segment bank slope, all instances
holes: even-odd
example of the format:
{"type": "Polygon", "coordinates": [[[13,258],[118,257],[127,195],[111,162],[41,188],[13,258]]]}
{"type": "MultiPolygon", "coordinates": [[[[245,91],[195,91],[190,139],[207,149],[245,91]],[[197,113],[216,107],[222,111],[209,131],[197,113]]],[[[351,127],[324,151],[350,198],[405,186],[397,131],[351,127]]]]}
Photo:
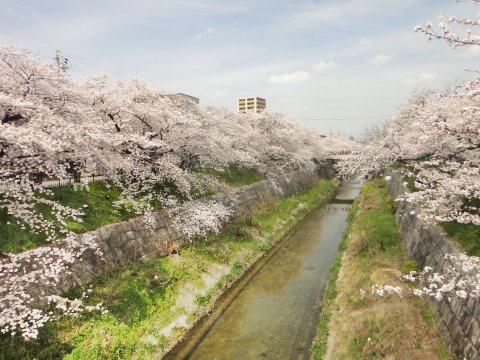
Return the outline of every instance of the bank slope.
{"type": "Polygon", "coordinates": [[[333,265],[322,314],[317,331],[317,337],[312,347],[312,359],[452,359],[434,323],[432,314],[425,300],[414,297],[400,297],[395,295],[380,297],[372,295],[370,289],[373,284],[400,285],[398,275],[415,269],[417,264],[406,259],[402,242],[395,223],[393,199],[388,197],[385,185],[382,180],[375,180],[365,184],[353,206],[347,233],[339,255],[333,265]]]}
{"type": "Polygon", "coordinates": [[[56,358],[77,359],[124,359],[135,358],[142,359],[159,358],[178,341],[183,337],[187,330],[197,319],[210,310],[216,299],[260,257],[266,252],[284,235],[316,208],[325,204],[333,197],[339,181],[331,180],[316,180],[310,187],[288,197],[266,200],[227,225],[222,233],[193,242],[180,248],[178,254],[127,266],[100,278],[92,284],[92,293],[87,302],[92,305],[101,302],[109,310],[108,314],[87,314],[77,318],[70,318],[50,323],[42,330],[38,341],[25,342],[18,338],[0,337],[0,359],[47,359],[56,358]]]}

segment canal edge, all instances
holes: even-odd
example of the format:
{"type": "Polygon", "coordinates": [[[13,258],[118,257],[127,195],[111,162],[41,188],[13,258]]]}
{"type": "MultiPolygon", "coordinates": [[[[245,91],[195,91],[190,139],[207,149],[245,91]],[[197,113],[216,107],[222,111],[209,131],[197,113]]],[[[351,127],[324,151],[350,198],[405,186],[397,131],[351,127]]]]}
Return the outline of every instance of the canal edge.
{"type": "Polygon", "coordinates": [[[278,251],[284,245],[288,238],[295,230],[299,226],[303,223],[315,213],[329,204],[334,200],[338,193],[341,182],[339,182],[334,191],[304,216],[296,222],[282,234],[270,249],[265,253],[261,255],[236,279],[228,285],[215,301],[209,311],[200,315],[193,325],[181,339],[164,355],[163,359],[171,360],[178,359],[187,359],[201,342],[226,310],[255,276],[278,251]]]}

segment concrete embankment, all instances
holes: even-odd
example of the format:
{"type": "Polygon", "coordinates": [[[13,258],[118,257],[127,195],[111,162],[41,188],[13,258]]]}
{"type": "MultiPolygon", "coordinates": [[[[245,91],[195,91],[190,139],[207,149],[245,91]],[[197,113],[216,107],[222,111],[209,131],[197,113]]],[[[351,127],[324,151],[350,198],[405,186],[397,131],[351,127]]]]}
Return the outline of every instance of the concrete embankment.
{"type": "Polygon", "coordinates": [[[227,290],[241,279],[253,273],[249,270],[253,264],[260,264],[282,246],[278,243],[300,223],[317,209],[326,204],[335,194],[338,181],[319,179],[309,183],[307,187],[289,196],[269,198],[247,210],[227,224],[218,235],[212,234],[196,241],[186,243],[175,254],[126,265],[110,273],[95,279],[87,305],[94,305],[101,302],[108,310],[107,314],[89,314],[76,318],[66,318],[49,324],[41,331],[38,342],[22,342],[18,339],[0,338],[0,346],[6,355],[5,359],[32,359],[41,352],[45,358],[59,358],[65,356],[68,360],[135,358],[146,359],[159,358],[186,334],[188,329],[200,318],[211,318],[208,314],[227,290]]]}

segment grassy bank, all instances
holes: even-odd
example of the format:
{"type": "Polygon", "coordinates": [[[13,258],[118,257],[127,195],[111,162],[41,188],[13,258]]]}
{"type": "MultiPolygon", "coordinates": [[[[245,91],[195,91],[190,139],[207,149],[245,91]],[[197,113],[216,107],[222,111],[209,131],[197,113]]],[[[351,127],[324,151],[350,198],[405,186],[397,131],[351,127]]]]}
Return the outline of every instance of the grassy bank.
{"type": "MultiPolygon", "coordinates": [[[[90,183],[87,190],[74,190],[73,186],[52,188],[53,198],[63,205],[75,208],[81,208],[86,212],[82,222],[68,221],[66,225],[69,230],[80,234],[108,224],[124,221],[137,215],[124,208],[117,208],[112,205],[120,198],[121,192],[119,188],[103,181],[90,183]],[[83,207],[86,203],[87,207],[83,207]]],[[[45,243],[47,238],[42,234],[33,234],[27,229],[23,229],[21,225],[16,222],[15,218],[7,214],[4,209],[0,209],[0,253],[17,253],[45,243]]],[[[230,164],[223,171],[208,169],[208,173],[224,183],[234,187],[246,185],[263,180],[262,176],[256,169],[239,166],[235,164],[230,164]]],[[[45,208],[40,211],[47,219],[51,217],[49,209],[45,208]]],[[[152,203],[155,209],[162,208],[160,203],[152,203]]]]}
{"type": "Polygon", "coordinates": [[[263,180],[264,180],[264,176],[256,169],[243,166],[240,166],[236,164],[230,164],[222,170],[213,169],[208,167],[204,167],[198,171],[204,173],[205,173],[213,176],[223,182],[235,187],[247,185],[263,180]]]}
{"type": "Polygon", "coordinates": [[[186,333],[183,323],[192,324],[194,320],[210,309],[216,299],[228,285],[244,273],[246,269],[273,246],[280,238],[315,208],[326,203],[333,194],[338,183],[334,181],[319,180],[310,188],[288,197],[263,203],[229,224],[220,234],[196,241],[181,248],[179,254],[125,267],[96,281],[88,304],[102,302],[109,311],[106,315],[90,314],[49,324],[42,330],[39,341],[27,343],[18,338],[0,337],[0,359],[48,359],[64,357],[68,359],[143,359],[156,358],[186,333]]]}
{"type": "Polygon", "coordinates": [[[449,236],[452,239],[470,256],[475,256],[480,257],[480,226],[472,224],[461,224],[455,221],[448,222],[444,222],[439,224],[445,231],[449,236]]]}
{"type": "Polygon", "coordinates": [[[384,182],[379,179],[365,184],[350,214],[348,229],[339,255],[335,261],[331,272],[321,317],[317,331],[318,335],[312,347],[312,359],[451,359],[450,355],[438,333],[432,314],[425,300],[410,296],[403,297],[393,296],[376,297],[369,292],[373,284],[407,285],[398,279],[398,275],[416,269],[416,264],[406,259],[402,243],[394,219],[394,200],[388,197],[384,182]],[[364,290],[366,294],[362,296],[360,290],[364,290]]]}

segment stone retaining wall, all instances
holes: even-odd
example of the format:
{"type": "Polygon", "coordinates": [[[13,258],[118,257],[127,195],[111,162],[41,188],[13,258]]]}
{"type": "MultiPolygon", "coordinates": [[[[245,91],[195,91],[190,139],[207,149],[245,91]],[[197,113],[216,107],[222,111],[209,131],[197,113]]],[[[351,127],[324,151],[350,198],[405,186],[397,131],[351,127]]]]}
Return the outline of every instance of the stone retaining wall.
{"type": "MultiPolygon", "coordinates": [[[[480,359],[480,299],[471,297],[466,299],[456,299],[450,302],[446,298],[440,301],[429,300],[438,327],[451,351],[462,359],[480,359]]],[[[460,251],[440,228],[434,224],[426,225],[418,219],[416,215],[409,213],[414,209],[411,204],[401,200],[397,205],[396,216],[396,221],[405,243],[408,257],[418,262],[421,268],[428,266],[432,267],[435,272],[441,272],[448,265],[455,265],[445,258],[445,254],[458,254],[460,251]]],[[[387,184],[389,194],[395,198],[404,194],[407,189],[403,184],[404,180],[400,174],[392,171],[389,175],[393,178],[387,184]]]]}
{"type": "MultiPolygon", "coordinates": [[[[122,265],[160,257],[169,254],[173,248],[177,248],[189,240],[173,228],[170,220],[165,211],[159,211],[154,214],[156,224],[153,230],[147,228],[140,217],[123,222],[105,226],[91,232],[103,255],[101,256],[93,250],[87,250],[72,264],[68,264],[66,269],[60,273],[55,281],[45,278],[32,282],[28,287],[26,291],[32,303],[40,305],[46,301],[45,294],[55,294],[60,295],[74,287],[83,285],[93,280],[97,276],[110,272],[122,265]]],[[[310,185],[312,181],[319,178],[320,174],[324,175],[330,170],[320,167],[315,171],[299,171],[288,180],[284,178],[276,178],[275,182],[268,180],[237,188],[211,196],[196,200],[200,202],[215,200],[231,207],[235,216],[250,207],[264,200],[278,195],[279,189],[286,196],[310,185]]],[[[65,241],[59,241],[33,251],[53,249],[54,248],[65,249],[69,246],[65,241]]],[[[22,258],[15,260],[23,271],[37,267],[29,260],[22,258]]],[[[6,264],[11,260],[7,258],[0,261],[6,264]]],[[[4,289],[0,278],[0,292],[4,289]]],[[[3,281],[9,279],[4,277],[3,281]]]]}

